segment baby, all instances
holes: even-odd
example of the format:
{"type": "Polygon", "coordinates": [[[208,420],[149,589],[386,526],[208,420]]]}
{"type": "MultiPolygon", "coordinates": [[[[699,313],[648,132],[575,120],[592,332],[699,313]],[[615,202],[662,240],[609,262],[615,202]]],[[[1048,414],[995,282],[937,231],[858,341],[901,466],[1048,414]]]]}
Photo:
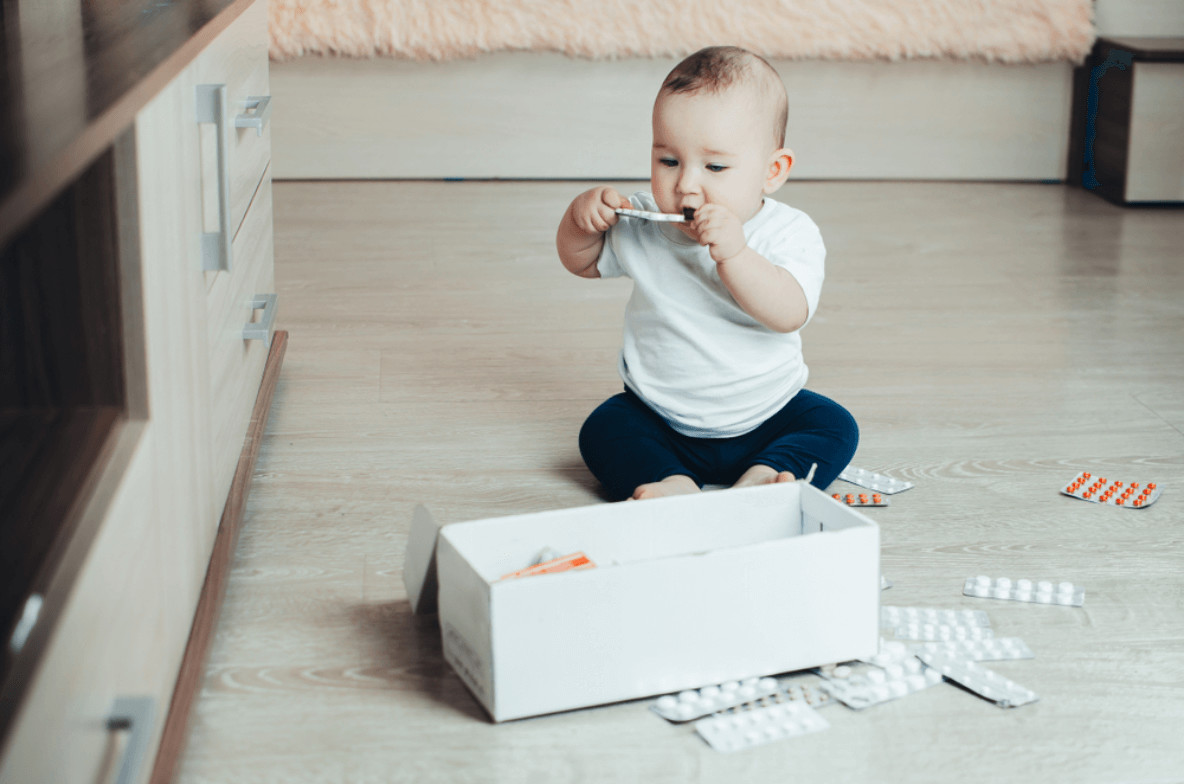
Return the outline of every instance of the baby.
{"type": "Polygon", "coordinates": [[[579,432],[582,458],[613,500],[696,492],[705,484],[744,486],[804,478],[816,463],[812,484],[825,489],[847,465],[856,450],[859,430],[852,416],[838,403],[804,388],[807,378],[799,332],[816,311],[824,275],[825,248],[817,226],[805,213],[768,198],[785,183],[794,157],[785,144],[788,95],[776,71],[761,57],[737,47],[708,47],[686,58],[665,78],[654,105],[650,193],[637,193],[629,200],[607,185],[577,195],[563,217],[557,233],[558,256],[569,271],[586,278],[629,276],[635,285],[625,313],[623,345],[617,366],[626,388],[593,411],[579,432]],[[616,208],[694,215],[688,223],[658,222],[617,215],[616,208]]]}

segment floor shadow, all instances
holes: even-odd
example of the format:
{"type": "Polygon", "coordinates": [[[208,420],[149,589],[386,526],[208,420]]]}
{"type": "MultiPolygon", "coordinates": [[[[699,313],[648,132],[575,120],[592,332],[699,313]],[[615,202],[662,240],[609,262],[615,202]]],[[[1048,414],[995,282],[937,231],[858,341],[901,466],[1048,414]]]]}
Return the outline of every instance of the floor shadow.
{"type": "Polygon", "coordinates": [[[565,480],[571,484],[585,490],[602,501],[608,502],[612,500],[607,494],[604,488],[600,483],[590,472],[582,460],[572,458],[558,463],[551,468],[550,473],[565,480]]]}
{"type": "Polygon", "coordinates": [[[385,603],[362,603],[351,605],[349,612],[364,648],[359,657],[372,664],[366,676],[383,681],[390,690],[417,694],[446,705],[471,718],[488,722],[488,716],[444,658],[438,616],[434,614],[414,614],[408,601],[404,599],[385,603]]]}

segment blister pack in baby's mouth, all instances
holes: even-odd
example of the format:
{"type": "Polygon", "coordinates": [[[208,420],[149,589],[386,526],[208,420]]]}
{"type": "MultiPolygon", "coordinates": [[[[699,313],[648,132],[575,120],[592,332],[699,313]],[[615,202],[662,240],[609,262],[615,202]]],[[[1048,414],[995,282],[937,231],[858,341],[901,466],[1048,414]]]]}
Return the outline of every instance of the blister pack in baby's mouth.
{"type": "Polygon", "coordinates": [[[1163,491],[1153,482],[1142,483],[1135,481],[1127,482],[1100,477],[1094,478],[1090,472],[1083,471],[1061,489],[1061,493],[1081,500],[1133,509],[1145,508],[1157,501],[1163,491]]]}

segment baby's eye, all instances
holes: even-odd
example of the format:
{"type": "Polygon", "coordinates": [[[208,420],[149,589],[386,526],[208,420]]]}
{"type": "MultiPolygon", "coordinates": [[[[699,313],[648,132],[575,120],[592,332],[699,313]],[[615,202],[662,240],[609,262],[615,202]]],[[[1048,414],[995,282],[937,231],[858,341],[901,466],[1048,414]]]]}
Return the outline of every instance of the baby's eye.
{"type": "Polygon", "coordinates": [[[710,171],[716,173],[724,171],[727,167],[723,165],[717,164],[709,164],[705,167],[710,171]]]}
{"type": "Polygon", "coordinates": [[[678,165],[677,160],[672,158],[662,158],[658,161],[664,166],[669,167],[673,167],[678,165]]]}

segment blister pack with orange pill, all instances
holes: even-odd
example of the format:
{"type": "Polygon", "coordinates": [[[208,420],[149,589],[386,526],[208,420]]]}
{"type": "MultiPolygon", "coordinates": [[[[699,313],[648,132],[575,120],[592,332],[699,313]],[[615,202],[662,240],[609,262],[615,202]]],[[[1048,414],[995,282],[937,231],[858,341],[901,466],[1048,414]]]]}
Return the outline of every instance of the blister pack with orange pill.
{"type": "Polygon", "coordinates": [[[1115,480],[1105,476],[1096,476],[1087,471],[1083,471],[1060,489],[1062,494],[1092,502],[1134,509],[1146,508],[1158,500],[1162,491],[1154,482],[1146,482],[1115,480]]]}
{"type": "Polygon", "coordinates": [[[889,505],[889,499],[884,495],[880,493],[834,493],[832,498],[849,506],[856,507],[876,507],[889,505]]]}

